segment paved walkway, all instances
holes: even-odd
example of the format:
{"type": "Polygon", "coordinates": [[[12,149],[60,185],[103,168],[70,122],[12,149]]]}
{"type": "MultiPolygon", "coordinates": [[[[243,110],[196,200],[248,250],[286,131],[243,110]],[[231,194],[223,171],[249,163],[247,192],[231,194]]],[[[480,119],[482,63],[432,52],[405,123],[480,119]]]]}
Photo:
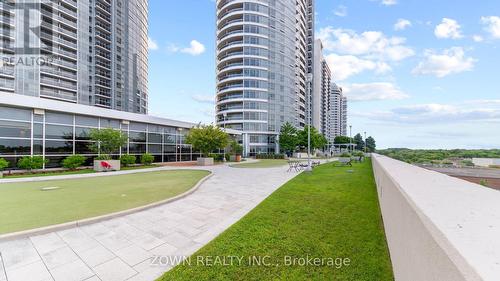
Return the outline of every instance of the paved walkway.
{"type": "MultiPolygon", "coordinates": [[[[153,257],[177,257],[188,256],[192,254],[246,214],[270,194],[297,174],[285,172],[289,167],[262,169],[237,169],[224,166],[217,166],[209,169],[214,172],[214,176],[209,179],[192,195],[174,202],[149,210],[95,224],[23,239],[0,243],[0,281],[41,281],[50,280],[75,281],[86,280],[90,281],[103,280],[154,280],[170,269],[171,265],[152,265],[153,257]]],[[[162,264],[166,263],[166,258],[162,258],[162,264]]]]}

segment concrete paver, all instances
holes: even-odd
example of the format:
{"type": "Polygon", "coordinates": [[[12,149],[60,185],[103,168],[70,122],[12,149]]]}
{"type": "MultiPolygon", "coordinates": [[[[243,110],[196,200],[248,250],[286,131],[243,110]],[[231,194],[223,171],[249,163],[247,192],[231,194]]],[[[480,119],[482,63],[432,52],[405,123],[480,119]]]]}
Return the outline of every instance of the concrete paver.
{"type": "Polygon", "coordinates": [[[177,257],[188,257],[237,221],[278,188],[298,174],[286,172],[288,167],[261,169],[240,169],[223,165],[207,168],[213,172],[213,176],[203,183],[196,192],[182,199],[151,209],[93,224],[7,242],[0,242],[0,281],[85,280],[119,281],[126,280],[154,280],[175,265],[167,263],[153,263],[155,257],[159,256],[179,261],[177,257]]]}

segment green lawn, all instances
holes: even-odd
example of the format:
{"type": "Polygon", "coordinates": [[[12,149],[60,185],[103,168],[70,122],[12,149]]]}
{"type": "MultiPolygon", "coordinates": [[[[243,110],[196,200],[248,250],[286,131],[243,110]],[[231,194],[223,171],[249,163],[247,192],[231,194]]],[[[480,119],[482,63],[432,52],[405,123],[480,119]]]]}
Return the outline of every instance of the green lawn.
{"type": "Polygon", "coordinates": [[[258,160],[258,162],[248,163],[235,164],[231,165],[231,167],[238,168],[266,168],[277,167],[287,165],[287,160],[283,160],[265,159],[261,159],[263,160],[258,160]]]}
{"type": "Polygon", "coordinates": [[[178,170],[174,171],[163,171],[81,179],[18,183],[0,184],[0,234],[8,233],[68,222],[124,210],[163,200],[180,194],[190,189],[201,179],[210,173],[206,171],[190,170],[178,170]],[[59,187],[60,189],[49,191],[40,190],[48,187],[59,187]]]}
{"type": "Polygon", "coordinates": [[[176,267],[164,275],[160,280],[354,280],[390,281],[394,279],[384,233],[370,161],[366,161],[353,167],[338,167],[328,164],[315,168],[313,174],[303,173],[283,186],[242,219],[200,250],[190,259],[191,264],[184,264],[176,267]],[[294,258],[324,258],[322,266],[309,265],[305,266],[288,266],[286,256],[294,258]],[[228,256],[244,257],[242,263],[234,262],[227,266],[218,265],[208,266],[198,261],[207,261],[206,257],[226,257],[226,264],[230,264],[228,256]],[[268,264],[259,266],[249,262],[248,257],[258,256],[268,264]],[[331,266],[329,258],[336,259],[338,266],[331,266]]]}

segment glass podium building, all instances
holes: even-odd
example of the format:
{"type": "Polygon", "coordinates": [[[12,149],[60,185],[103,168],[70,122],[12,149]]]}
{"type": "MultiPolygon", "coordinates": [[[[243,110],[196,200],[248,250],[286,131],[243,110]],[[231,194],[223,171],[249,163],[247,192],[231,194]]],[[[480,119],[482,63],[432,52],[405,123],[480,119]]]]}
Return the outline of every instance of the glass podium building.
{"type": "MultiPolygon", "coordinates": [[[[63,159],[70,155],[77,154],[86,156],[89,164],[96,155],[89,149],[90,140],[88,136],[91,128],[111,128],[120,130],[129,137],[128,144],[113,155],[117,157],[123,154],[128,154],[140,156],[144,153],[151,153],[155,158],[155,162],[169,162],[194,161],[200,156],[199,152],[193,150],[191,145],[185,143],[185,136],[195,124],[150,116],[63,102],[20,95],[13,99],[12,94],[0,93],[0,158],[4,158],[11,163],[10,168],[15,167],[17,162],[21,157],[33,155],[42,156],[49,161],[45,168],[60,167],[63,159]]],[[[227,130],[232,135],[240,135],[239,131],[227,130]]]]}

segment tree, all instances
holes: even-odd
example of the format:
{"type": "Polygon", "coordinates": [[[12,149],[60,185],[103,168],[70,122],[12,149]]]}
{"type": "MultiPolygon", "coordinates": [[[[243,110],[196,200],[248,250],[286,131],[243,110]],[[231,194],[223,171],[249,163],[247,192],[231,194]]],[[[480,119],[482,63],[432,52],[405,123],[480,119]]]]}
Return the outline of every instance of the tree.
{"type": "Polygon", "coordinates": [[[219,149],[224,149],[228,145],[229,141],[229,135],[225,132],[219,127],[214,125],[199,125],[192,128],[186,138],[186,143],[191,144],[195,150],[199,150],[204,156],[204,157],[208,157],[210,153],[219,149]]]}
{"type": "Polygon", "coordinates": [[[279,143],[281,150],[287,154],[288,155],[290,155],[290,153],[294,152],[298,144],[297,131],[297,130],[293,125],[288,122],[286,122],[286,123],[282,125],[279,138],[279,143]]]}
{"type": "Polygon", "coordinates": [[[345,136],[337,136],[336,138],[335,136],[334,143],[337,144],[347,144],[351,143],[351,139],[349,137],[345,136]]]}
{"type": "Polygon", "coordinates": [[[73,156],[69,156],[63,160],[62,165],[63,167],[67,169],[74,170],[81,166],[85,163],[86,159],[86,157],[79,155],[71,155],[73,156]]]}
{"type": "Polygon", "coordinates": [[[110,154],[117,152],[121,147],[127,145],[128,137],[120,131],[109,128],[105,129],[92,129],[89,134],[90,138],[94,143],[90,144],[89,148],[94,152],[100,155],[100,160],[107,160],[111,159],[110,154]]]}
{"type": "Polygon", "coordinates": [[[365,147],[365,140],[364,142],[363,138],[359,132],[353,139],[354,144],[356,144],[355,149],[358,150],[363,151],[365,147]]]}
{"type": "Polygon", "coordinates": [[[230,145],[231,153],[235,155],[242,155],[243,151],[243,146],[238,143],[237,141],[233,140],[230,145]]]}
{"type": "Polygon", "coordinates": [[[374,138],[370,136],[370,137],[367,138],[366,143],[367,148],[368,152],[375,152],[376,150],[376,142],[374,138]]]}
{"type": "Polygon", "coordinates": [[[47,159],[44,160],[42,156],[27,156],[20,159],[17,164],[18,168],[22,169],[27,170],[30,172],[34,169],[42,169],[44,164],[48,163],[47,159]]]}
{"type": "MultiPolygon", "coordinates": [[[[320,133],[319,133],[317,129],[313,127],[311,127],[311,149],[320,149],[326,146],[328,143],[327,139],[320,133]]],[[[299,131],[298,134],[298,145],[304,148],[307,148],[308,144],[308,130],[309,126],[305,126],[304,130],[299,131]]]]}

